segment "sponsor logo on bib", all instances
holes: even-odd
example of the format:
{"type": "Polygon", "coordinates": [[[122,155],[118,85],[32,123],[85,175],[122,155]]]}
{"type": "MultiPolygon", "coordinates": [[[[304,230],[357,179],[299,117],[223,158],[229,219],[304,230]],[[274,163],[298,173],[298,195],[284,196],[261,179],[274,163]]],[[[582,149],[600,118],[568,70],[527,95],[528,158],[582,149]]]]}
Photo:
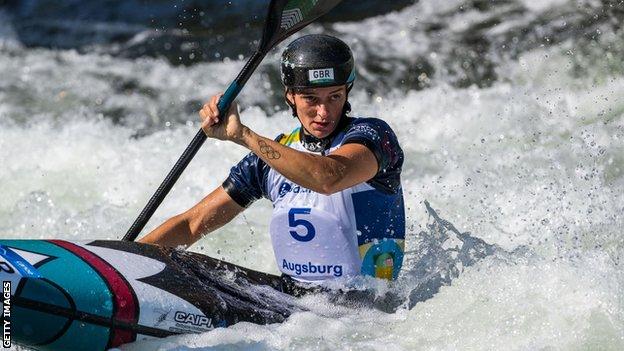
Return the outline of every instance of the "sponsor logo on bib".
{"type": "Polygon", "coordinates": [[[290,192],[292,188],[290,184],[288,183],[282,183],[279,188],[279,193],[278,191],[279,197],[283,197],[284,196],[289,192],[290,192]]]}
{"type": "Polygon", "coordinates": [[[279,186],[278,195],[281,199],[283,197],[290,192],[297,194],[300,193],[310,193],[313,191],[312,190],[305,188],[301,187],[298,185],[291,185],[290,183],[284,182],[279,186]]]}
{"type": "Polygon", "coordinates": [[[328,265],[320,264],[318,265],[311,262],[303,263],[298,263],[290,262],[283,258],[282,269],[290,271],[297,275],[306,274],[331,274],[336,277],[341,277],[343,273],[343,269],[342,265],[328,265]]]}

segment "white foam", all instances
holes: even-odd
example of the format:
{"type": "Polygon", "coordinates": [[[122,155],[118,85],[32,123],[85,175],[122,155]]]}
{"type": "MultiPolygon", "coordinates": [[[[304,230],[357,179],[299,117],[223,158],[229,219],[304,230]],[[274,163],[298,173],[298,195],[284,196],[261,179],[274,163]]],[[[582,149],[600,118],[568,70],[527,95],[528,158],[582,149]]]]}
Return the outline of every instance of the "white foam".
{"type": "Polygon", "coordinates": [[[565,4],[569,3],[571,4],[575,2],[570,0],[552,0],[548,1],[532,0],[519,0],[525,7],[534,12],[542,12],[556,6],[565,4]]]}

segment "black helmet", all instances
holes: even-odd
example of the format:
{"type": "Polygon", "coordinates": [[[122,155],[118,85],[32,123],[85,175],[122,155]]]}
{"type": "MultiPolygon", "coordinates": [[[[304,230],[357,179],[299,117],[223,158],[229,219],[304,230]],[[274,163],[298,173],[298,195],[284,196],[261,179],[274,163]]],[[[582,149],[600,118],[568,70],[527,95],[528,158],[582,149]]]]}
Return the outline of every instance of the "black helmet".
{"type": "Polygon", "coordinates": [[[314,34],[301,37],[291,42],[283,52],[281,62],[282,82],[288,88],[307,88],[346,85],[350,86],[355,79],[354,61],[352,53],[348,45],[339,39],[328,35],[314,34]]]}

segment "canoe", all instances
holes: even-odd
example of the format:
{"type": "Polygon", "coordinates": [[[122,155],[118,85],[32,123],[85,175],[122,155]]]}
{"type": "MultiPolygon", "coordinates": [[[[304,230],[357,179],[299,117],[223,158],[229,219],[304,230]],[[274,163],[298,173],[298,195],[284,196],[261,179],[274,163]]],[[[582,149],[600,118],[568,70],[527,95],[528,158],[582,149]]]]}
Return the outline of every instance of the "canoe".
{"type": "Polygon", "coordinates": [[[104,350],[135,341],[186,333],[200,333],[219,327],[226,327],[241,321],[263,324],[281,322],[298,309],[291,295],[296,294],[297,287],[291,279],[255,271],[196,253],[134,242],[113,241],[15,240],[0,240],[0,276],[3,282],[3,297],[4,343],[13,343],[39,350],[104,350]]]}

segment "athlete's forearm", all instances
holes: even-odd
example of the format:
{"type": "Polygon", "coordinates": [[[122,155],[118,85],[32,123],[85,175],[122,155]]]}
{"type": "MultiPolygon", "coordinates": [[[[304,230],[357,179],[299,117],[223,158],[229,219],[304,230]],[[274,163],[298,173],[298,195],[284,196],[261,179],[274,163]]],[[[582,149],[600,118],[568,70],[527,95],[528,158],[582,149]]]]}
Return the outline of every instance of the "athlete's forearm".
{"type": "Polygon", "coordinates": [[[197,241],[204,235],[209,233],[219,228],[231,220],[230,216],[211,214],[209,218],[193,218],[187,213],[183,213],[169,219],[158,227],[153,231],[141,239],[139,242],[156,244],[164,246],[175,247],[182,246],[185,248],[191,245],[197,241]]]}
{"type": "Polygon", "coordinates": [[[176,247],[181,245],[187,247],[199,240],[202,236],[211,232],[221,227],[230,221],[244,209],[231,198],[222,187],[218,187],[201,201],[185,212],[171,218],[140,240],[140,242],[156,244],[165,246],[176,247]]]}
{"type": "Polygon", "coordinates": [[[169,219],[147,235],[139,240],[138,242],[154,244],[171,247],[177,247],[181,245],[187,247],[195,242],[193,233],[191,231],[188,220],[184,219],[184,214],[180,214],[169,219]]]}
{"type": "Polygon", "coordinates": [[[335,185],[339,183],[343,178],[345,171],[345,166],[338,161],[332,158],[299,151],[283,145],[273,140],[261,136],[247,128],[240,143],[240,144],[248,148],[274,169],[295,183],[299,185],[319,193],[329,194],[335,189],[335,185]]]}

